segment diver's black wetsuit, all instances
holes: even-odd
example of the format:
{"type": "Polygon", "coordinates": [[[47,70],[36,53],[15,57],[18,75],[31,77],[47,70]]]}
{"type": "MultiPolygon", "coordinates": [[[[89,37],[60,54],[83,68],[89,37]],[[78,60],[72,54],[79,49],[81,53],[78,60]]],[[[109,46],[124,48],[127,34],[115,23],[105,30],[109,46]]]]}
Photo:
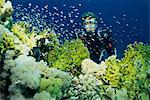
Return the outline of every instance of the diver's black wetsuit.
{"type": "Polygon", "coordinates": [[[83,34],[84,33],[79,33],[78,36],[83,42],[84,44],[88,49],[90,53],[90,58],[97,63],[100,63],[101,60],[104,60],[104,58],[100,59],[101,52],[104,50],[106,50],[108,56],[110,56],[114,54],[115,54],[115,50],[113,40],[110,34],[110,30],[109,29],[105,29],[100,32],[99,33],[95,32],[86,32],[83,34]]]}

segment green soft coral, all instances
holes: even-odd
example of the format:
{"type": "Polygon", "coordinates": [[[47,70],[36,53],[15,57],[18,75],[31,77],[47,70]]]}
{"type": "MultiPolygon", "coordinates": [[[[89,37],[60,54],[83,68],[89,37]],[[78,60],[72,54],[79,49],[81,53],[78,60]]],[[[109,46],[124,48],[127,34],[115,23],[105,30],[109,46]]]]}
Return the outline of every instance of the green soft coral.
{"type": "Polygon", "coordinates": [[[125,57],[122,59],[121,64],[121,71],[119,72],[123,73],[123,75],[121,79],[123,86],[125,86],[127,88],[132,90],[135,89],[135,85],[136,79],[141,80],[143,78],[145,79],[147,75],[147,73],[146,73],[148,69],[148,68],[145,62],[147,58],[146,59],[141,50],[149,48],[148,46],[144,46],[143,44],[139,43],[134,43],[134,45],[128,45],[128,49],[125,53],[125,57]],[[133,87],[132,89],[130,88],[133,87]]]}
{"type": "Polygon", "coordinates": [[[57,100],[51,96],[49,92],[45,91],[43,91],[34,95],[33,100],[57,100]]]}
{"type": "Polygon", "coordinates": [[[119,60],[116,59],[116,56],[113,56],[109,57],[109,58],[105,60],[106,66],[107,64],[107,68],[106,75],[105,74],[104,79],[108,80],[110,85],[113,87],[119,87],[120,82],[119,84],[119,82],[122,75],[120,72],[119,60]]]}
{"type": "Polygon", "coordinates": [[[89,53],[87,49],[84,45],[80,39],[78,39],[71,41],[72,42],[67,41],[62,45],[58,51],[56,50],[55,49],[52,53],[50,50],[49,55],[49,62],[53,63],[52,66],[56,68],[58,68],[62,70],[67,70],[67,71],[71,69],[75,66],[79,67],[80,66],[83,59],[88,58],[89,58],[89,53]],[[56,52],[58,54],[55,54],[56,52]],[[53,61],[55,62],[50,62],[53,61]],[[55,53],[53,53],[54,51],[55,53]],[[56,58],[53,58],[54,57],[56,58]]]}
{"type": "Polygon", "coordinates": [[[137,69],[136,82],[135,81],[136,90],[140,90],[138,92],[138,95],[136,95],[138,99],[144,100],[148,100],[149,96],[150,88],[150,84],[149,84],[150,82],[149,77],[150,73],[147,72],[150,70],[150,46],[146,45],[145,45],[142,43],[134,43],[134,45],[130,48],[134,47],[134,51],[140,52],[139,53],[140,57],[137,56],[135,61],[135,58],[134,61],[133,60],[135,66],[136,66],[137,69]]]}
{"type": "Polygon", "coordinates": [[[72,78],[69,74],[70,73],[64,72],[55,68],[41,67],[40,70],[41,68],[43,78],[41,78],[40,85],[40,89],[39,87],[40,91],[46,90],[44,91],[46,91],[54,98],[58,100],[59,99],[60,99],[64,91],[69,88],[70,84],[71,84],[72,78]]]}
{"type": "MultiPolygon", "coordinates": [[[[124,54],[126,56],[121,60],[119,60],[112,56],[110,57],[105,61],[108,67],[107,70],[105,79],[109,80],[110,84],[114,84],[111,86],[120,87],[120,85],[124,87],[124,88],[128,88],[128,89],[132,86],[135,81],[137,77],[138,72],[143,70],[144,71],[148,70],[147,67],[145,69],[145,56],[143,59],[143,54],[141,53],[140,48],[142,49],[144,47],[140,47],[143,45],[139,43],[140,44],[135,43],[134,45],[128,45],[128,48],[124,54]]],[[[147,58],[148,60],[148,57],[147,58]]]]}
{"type": "Polygon", "coordinates": [[[58,78],[52,78],[44,79],[46,78],[41,78],[40,87],[40,91],[43,91],[44,90],[51,94],[52,97],[57,99],[58,100],[61,98],[62,94],[61,90],[62,84],[62,80],[58,78]]]}
{"type": "Polygon", "coordinates": [[[69,73],[59,70],[55,68],[53,68],[41,67],[42,74],[45,78],[48,77],[57,78],[61,79],[63,84],[61,85],[63,85],[62,88],[64,90],[68,88],[70,86],[72,79],[71,75],[69,75],[69,73]]]}
{"type": "Polygon", "coordinates": [[[13,45],[14,38],[13,37],[13,33],[12,33],[6,28],[4,26],[0,24],[0,52],[2,53],[8,48],[14,48],[14,43],[13,45]]]}
{"type": "Polygon", "coordinates": [[[105,62],[106,62],[107,66],[106,75],[103,77],[106,83],[107,82],[113,87],[117,87],[115,88],[121,89],[123,88],[127,90],[128,94],[127,92],[129,98],[132,99],[137,98],[135,99],[140,99],[144,98],[143,94],[147,98],[149,91],[150,88],[149,83],[150,82],[148,76],[149,78],[149,74],[148,72],[150,68],[149,66],[150,66],[149,60],[150,56],[149,57],[150,46],[145,45],[142,43],[136,43],[128,45],[128,49],[125,51],[124,55],[125,55],[123,59],[119,60],[113,57],[113,56],[108,58],[105,62]]]}

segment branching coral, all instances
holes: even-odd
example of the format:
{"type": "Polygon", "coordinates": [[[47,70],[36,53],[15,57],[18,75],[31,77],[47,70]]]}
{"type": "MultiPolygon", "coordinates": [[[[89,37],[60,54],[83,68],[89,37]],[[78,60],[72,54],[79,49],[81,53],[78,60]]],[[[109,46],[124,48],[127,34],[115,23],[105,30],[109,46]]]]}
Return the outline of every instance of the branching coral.
{"type": "Polygon", "coordinates": [[[29,32],[29,30],[27,26],[24,22],[17,22],[19,23],[15,23],[12,27],[12,29],[11,29],[14,34],[22,43],[22,44],[26,44],[31,50],[35,45],[36,47],[36,39],[34,38],[35,34],[30,35],[30,34],[26,32],[29,32]]]}

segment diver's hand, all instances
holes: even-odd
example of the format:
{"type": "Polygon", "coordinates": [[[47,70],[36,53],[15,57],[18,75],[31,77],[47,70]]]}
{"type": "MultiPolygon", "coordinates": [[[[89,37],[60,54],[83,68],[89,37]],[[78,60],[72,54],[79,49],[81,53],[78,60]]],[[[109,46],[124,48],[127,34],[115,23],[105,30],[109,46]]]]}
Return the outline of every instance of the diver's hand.
{"type": "Polygon", "coordinates": [[[78,37],[82,40],[86,40],[86,37],[82,36],[78,37]]]}

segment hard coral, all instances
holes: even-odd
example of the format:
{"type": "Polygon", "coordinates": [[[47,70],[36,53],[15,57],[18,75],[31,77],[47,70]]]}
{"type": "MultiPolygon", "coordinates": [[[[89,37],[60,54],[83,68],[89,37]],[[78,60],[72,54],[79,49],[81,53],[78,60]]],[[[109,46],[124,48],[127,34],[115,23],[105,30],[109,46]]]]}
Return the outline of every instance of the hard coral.
{"type": "Polygon", "coordinates": [[[64,96],[64,98],[67,98],[67,100],[99,100],[100,98],[100,94],[96,91],[99,91],[99,87],[98,86],[96,77],[95,77],[91,74],[84,75],[82,74],[80,75],[78,76],[80,77],[75,77],[74,76],[73,81],[70,88],[68,89],[70,90],[66,90],[64,96]]]}

